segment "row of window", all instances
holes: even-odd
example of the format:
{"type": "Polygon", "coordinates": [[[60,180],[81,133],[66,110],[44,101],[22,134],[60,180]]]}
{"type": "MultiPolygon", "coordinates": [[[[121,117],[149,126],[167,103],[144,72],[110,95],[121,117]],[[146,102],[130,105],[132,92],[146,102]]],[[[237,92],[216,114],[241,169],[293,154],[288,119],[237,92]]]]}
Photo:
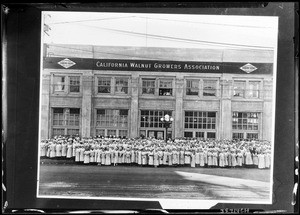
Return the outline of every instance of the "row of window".
{"type": "MultiPolygon", "coordinates": [[[[96,135],[107,136],[111,135],[114,136],[119,136],[123,137],[128,135],[129,111],[128,109],[97,109],[96,114],[96,135]]],[[[184,137],[215,138],[216,134],[216,126],[217,114],[216,112],[196,111],[184,111],[184,137]]],[[[80,116],[80,108],[53,108],[52,125],[52,136],[61,135],[72,135],[79,134],[80,116]]],[[[253,112],[232,112],[232,127],[233,131],[238,131],[233,133],[233,139],[257,139],[259,127],[259,113],[253,112]],[[245,133],[245,131],[251,131],[251,133],[245,133]]],[[[145,131],[150,131],[160,136],[163,135],[164,126],[160,119],[167,114],[172,116],[172,111],[168,110],[141,110],[140,121],[140,128],[145,131]],[[154,129],[161,129],[160,133],[155,133],[154,129]]]]}
{"type": "MultiPolygon", "coordinates": [[[[107,77],[97,76],[97,94],[117,94],[124,95],[128,94],[129,90],[129,77],[107,77]]],[[[142,89],[141,93],[145,95],[172,96],[174,96],[174,88],[173,79],[161,78],[142,78],[142,89]]],[[[213,97],[217,96],[218,87],[217,87],[218,81],[209,79],[186,79],[185,91],[185,95],[190,96],[208,96],[213,97]]],[[[233,97],[246,98],[259,98],[260,96],[261,81],[247,81],[235,80],[233,84],[233,97]]],[[[76,93],[80,93],[80,76],[70,76],[54,75],[53,77],[54,93],[65,92],[76,93]]]]}

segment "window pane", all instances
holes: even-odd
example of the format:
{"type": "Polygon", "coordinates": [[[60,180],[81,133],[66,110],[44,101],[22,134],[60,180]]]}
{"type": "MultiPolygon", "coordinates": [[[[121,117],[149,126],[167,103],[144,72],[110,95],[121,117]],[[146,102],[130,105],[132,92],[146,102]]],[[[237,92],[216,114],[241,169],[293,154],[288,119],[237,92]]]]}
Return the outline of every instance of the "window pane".
{"type": "Polygon", "coordinates": [[[198,95],[199,91],[199,80],[187,80],[186,85],[186,95],[198,95]]]}
{"type": "Polygon", "coordinates": [[[196,132],[196,137],[200,138],[204,138],[204,132],[196,132]]]}
{"type": "Polygon", "coordinates": [[[211,80],[204,80],[203,83],[203,96],[216,96],[216,83],[218,82],[211,80]]]}
{"type": "Polygon", "coordinates": [[[254,98],[258,98],[259,96],[259,88],[260,82],[254,81],[249,81],[249,97],[254,98]]]}
{"type": "Polygon", "coordinates": [[[155,79],[143,79],[142,82],[142,93],[145,94],[154,94],[155,92],[155,79]]]}
{"type": "Polygon", "coordinates": [[[80,77],[78,76],[70,76],[69,78],[70,92],[79,92],[80,90],[80,77]]]}
{"type": "Polygon", "coordinates": [[[78,108],[70,108],[70,114],[79,114],[80,113],[80,109],[78,108]]]}
{"type": "Polygon", "coordinates": [[[185,114],[185,128],[194,129],[216,129],[216,112],[206,112],[190,111],[186,111],[185,114]]]}
{"type": "Polygon", "coordinates": [[[258,139],[258,133],[247,133],[247,139],[258,139]]]}
{"type": "Polygon", "coordinates": [[[99,127],[110,127],[127,128],[128,124],[128,110],[126,109],[98,109],[97,111],[96,122],[96,126],[99,127]]]}
{"type": "Polygon", "coordinates": [[[248,130],[258,130],[258,113],[248,112],[233,112],[232,119],[232,127],[233,129],[248,130]]]}
{"type": "Polygon", "coordinates": [[[243,139],[243,133],[233,133],[233,139],[239,139],[237,140],[243,139]]]}
{"type": "Polygon", "coordinates": [[[244,98],[245,88],[246,82],[244,81],[234,81],[234,85],[233,89],[234,87],[233,91],[234,89],[234,95],[232,96],[236,97],[240,97],[244,98]]]}
{"type": "Polygon", "coordinates": [[[184,137],[192,138],[193,136],[193,132],[184,132],[184,137]]]}
{"type": "Polygon", "coordinates": [[[160,80],[159,83],[159,95],[162,96],[171,96],[172,94],[172,80],[160,80]]]}
{"type": "Polygon", "coordinates": [[[105,136],[105,129],[96,129],[96,135],[99,136],[97,135],[101,136],[105,136]]]}
{"type": "Polygon", "coordinates": [[[65,89],[65,77],[63,76],[55,76],[53,77],[54,91],[64,91],[65,89]]]}
{"type": "Polygon", "coordinates": [[[210,139],[215,139],[216,137],[216,133],[214,132],[207,132],[207,138],[210,139]]]}
{"type": "Polygon", "coordinates": [[[63,108],[53,108],[53,113],[63,113],[63,108]]]}
{"type": "Polygon", "coordinates": [[[126,94],[128,93],[128,78],[124,78],[123,76],[123,78],[117,77],[116,80],[115,92],[118,93],[123,94],[121,93],[126,94]]]}
{"type": "Polygon", "coordinates": [[[119,130],[119,136],[123,138],[127,137],[127,130],[119,130]]]}
{"type": "Polygon", "coordinates": [[[107,135],[110,136],[116,136],[116,130],[107,130],[107,135]]]}
{"type": "Polygon", "coordinates": [[[52,133],[53,138],[54,136],[65,135],[65,133],[63,132],[65,132],[64,128],[53,128],[52,133]]]}
{"type": "Polygon", "coordinates": [[[98,109],[97,111],[97,115],[105,115],[105,109],[98,109]]]}
{"type": "Polygon", "coordinates": [[[78,135],[79,135],[79,129],[67,129],[67,135],[73,136],[78,135]]]}
{"type": "MultiPolygon", "coordinates": [[[[141,116],[140,121],[141,127],[151,127],[156,128],[163,127],[163,125],[160,119],[165,115],[168,114],[171,118],[172,114],[172,111],[160,111],[154,110],[156,111],[148,110],[144,110],[142,111],[141,112],[141,116]]],[[[170,127],[172,126],[171,124],[170,127]]]]}
{"type": "Polygon", "coordinates": [[[105,77],[99,77],[98,80],[98,93],[110,93],[111,91],[111,78],[105,77]]]}

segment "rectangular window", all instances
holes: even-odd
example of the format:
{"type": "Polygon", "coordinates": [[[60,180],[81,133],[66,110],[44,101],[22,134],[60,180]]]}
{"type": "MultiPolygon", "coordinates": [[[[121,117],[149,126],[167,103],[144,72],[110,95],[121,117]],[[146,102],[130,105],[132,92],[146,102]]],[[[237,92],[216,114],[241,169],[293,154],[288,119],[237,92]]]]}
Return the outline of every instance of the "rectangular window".
{"type": "Polygon", "coordinates": [[[61,92],[65,91],[65,76],[55,76],[53,77],[54,91],[57,92],[61,92]]]}
{"type": "Polygon", "coordinates": [[[65,129],[63,128],[53,128],[52,133],[53,138],[54,136],[58,136],[63,135],[61,136],[65,135],[65,129]]]}
{"type": "Polygon", "coordinates": [[[107,130],[107,135],[110,136],[116,136],[116,130],[109,130],[111,129],[107,130]]]}
{"type": "Polygon", "coordinates": [[[233,133],[232,139],[233,138],[235,140],[239,140],[244,139],[244,134],[242,133],[233,133]]]}
{"type": "Polygon", "coordinates": [[[98,80],[98,93],[110,93],[111,91],[111,78],[109,77],[99,77],[98,80]]]}
{"type": "Polygon", "coordinates": [[[199,91],[199,80],[187,80],[186,83],[186,95],[198,95],[199,91]]]}
{"type": "Polygon", "coordinates": [[[119,130],[119,135],[122,139],[123,138],[127,137],[127,130],[119,130]]]}
{"type": "Polygon", "coordinates": [[[126,109],[98,109],[97,111],[96,122],[96,126],[99,127],[112,127],[127,128],[128,126],[128,110],[126,109]]]}
{"type": "Polygon", "coordinates": [[[115,93],[124,94],[128,94],[128,78],[120,77],[116,77],[115,89],[115,93]]]}
{"type": "Polygon", "coordinates": [[[193,132],[184,132],[184,137],[191,138],[193,137],[193,132]]]}
{"type": "Polygon", "coordinates": [[[70,76],[69,78],[70,92],[80,92],[80,77],[78,76],[70,76]]]}
{"type": "Polygon", "coordinates": [[[96,135],[99,136],[103,136],[104,138],[105,134],[105,129],[96,129],[96,135]]]}
{"type": "Polygon", "coordinates": [[[245,90],[246,82],[244,81],[234,81],[233,94],[234,97],[239,97],[244,98],[245,96],[245,90]]]}
{"type": "Polygon", "coordinates": [[[144,130],[140,130],[140,137],[144,138],[145,136],[146,138],[146,131],[144,130]]]}
{"type": "Polygon", "coordinates": [[[259,94],[260,82],[256,81],[249,81],[249,97],[252,98],[259,98],[259,94]]]}
{"type": "Polygon", "coordinates": [[[216,96],[216,87],[217,81],[213,80],[203,80],[203,96],[216,96]]]}
{"type": "Polygon", "coordinates": [[[63,112],[63,108],[53,108],[53,124],[54,126],[63,125],[64,119],[63,112]]]}
{"type": "Polygon", "coordinates": [[[142,82],[142,94],[153,94],[154,96],[155,92],[155,79],[143,79],[142,82]]]}
{"type": "Polygon", "coordinates": [[[73,136],[78,135],[79,135],[79,129],[67,129],[67,135],[73,136]]]}
{"type": "MultiPolygon", "coordinates": [[[[163,125],[160,119],[167,114],[170,116],[172,116],[172,111],[168,111],[150,110],[141,110],[140,127],[147,128],[163,128],[163,125]]],[[[170,128],[172,125],[171,123],[170,128]]]]}
{"type": "Polygon", "coordinates": [[[79,135],[80,108],[53,108],[53,113],[52,120],[53,124],[52,132],[54,136],[60,135],[79,135]],[[66,134],[65,133],[66,130],[66,134]]]}
{"type": "Polygon", "coordinates": [[[185,111],[185,126],[183,127],[190,129],[215,129],[216,127],[216,112],[205,112],[189,111],[185,111]]]}
{"type": "Polygon", "coordinates": [[[252,141],[252,139],[257,140],[258,138],[258,133],[247,133],[247,139],[251,139],[252,141]]]}
{"type": "Polygon", "coordinates": [[[80,109],[76,108],[71,108],[70,107],[69,112],[67,115],[67,125],[74,126],[79,126],[79,119],[80,109]]]}
{"type": "Polygon", "coordinates": [[[159,96],[172,96],[172,80],[159,80],[159,96]]]}
{"type": "Polygon", "coordinates": [[[204,132],[196,132],[196,137],[199,138],[204,138],[204,132]]]}
{"type": "Polygon", "coordinates": [[[207,132],[207,139],[215,139],[216,137],[216,133],[214,132],[207,132]]]}
{"type": "Polygon", "coordinates": [[[255,112],[233,112],[232,119],[232,129],[235,130],[258,130],[258,125],[259,121],[258,116],[259,118],[259,114],[255,112]]]}

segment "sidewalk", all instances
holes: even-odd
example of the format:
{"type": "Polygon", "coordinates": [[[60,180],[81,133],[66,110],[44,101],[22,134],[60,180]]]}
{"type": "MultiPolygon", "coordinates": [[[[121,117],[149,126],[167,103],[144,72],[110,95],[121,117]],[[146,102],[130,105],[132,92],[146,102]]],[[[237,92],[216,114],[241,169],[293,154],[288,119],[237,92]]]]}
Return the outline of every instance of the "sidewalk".
{"type": "Polygon", "coordinates": [[[55,164],[53,165],[58,164],[71,165],[75,165],[77,164],[73,158],[70,159],[66,158],[51,158],[53,159],[47,158],[40,158],[40,164],[55,164]]]}

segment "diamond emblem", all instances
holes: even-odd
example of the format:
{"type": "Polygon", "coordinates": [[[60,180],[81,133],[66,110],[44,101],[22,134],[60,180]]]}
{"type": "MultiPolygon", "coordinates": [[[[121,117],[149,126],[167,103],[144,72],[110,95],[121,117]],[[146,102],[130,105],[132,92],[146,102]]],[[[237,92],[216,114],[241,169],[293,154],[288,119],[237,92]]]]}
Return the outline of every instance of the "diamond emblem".
{"type": "Polygon", "coordinates": [[[258,69],[256,68],[258,67],[256,67],[249,63],[245,64],[244,66],[240,67],[240,69],[247,73],[250,73],[258,69]]]}
{"type": "Polygon", "coordinates": [[[59,61],[58,64],[67,69],[68,68],[69,68],[76,64],[76,63],[66,58],[66,59],[59,61]]]}

